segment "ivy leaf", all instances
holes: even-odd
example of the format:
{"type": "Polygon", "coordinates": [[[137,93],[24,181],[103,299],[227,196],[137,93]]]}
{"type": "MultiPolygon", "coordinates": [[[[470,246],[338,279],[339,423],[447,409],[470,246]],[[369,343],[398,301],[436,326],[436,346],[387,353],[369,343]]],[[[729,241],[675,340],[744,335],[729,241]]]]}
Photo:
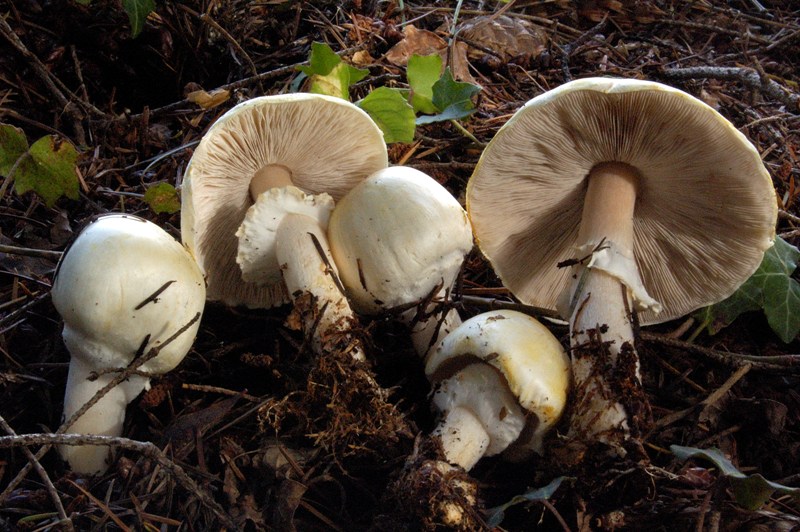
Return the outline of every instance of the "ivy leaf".
{"type": "Polygon", "coordinates": [[[562,476],[554,479],[546,486],[532,490],[523,494],[515,496],[509,501],[502,505],[487,510],[487,524],[489,528],[499,527],[505,516],[505,510],[514,505],[527,502],[546,500],[550,498],[560,486],[563,481],[567,478],[562,476]]]}
{"type": "Polygon", "coordinates": [[[296,67],[302,72],[308,76],[311,82],[309,92],[333,96],[349,100],[349,87],[367,76],[369,72],[367,69],[358,69],[346,63],[325,43],[313,42],[309,59],[309,65],[296,67]]]}
{"type": "Polygon", "coordinates": [[[800,284],[791,277],[800,259],[800,250],[776,236],[774,244],[765,254],[761,264],[754,274],[732,295],[721,302],[700,310],[697,315],[708,332],[713,335],[731,323],[742,313],[761,309],[765,313],[769,325],[784,342],[789,343],[800,333],[800,284]]]}
{"type": "Polygon", "coordinates": [[[432,102],[438,114],[420,116],[416,121],[417,125],[427,124],[442,121],[463,119],[473,113],[475,108],[471,98],[481,90],[479,86],[468,83],[455,81],[447,67],[443,74],[434,84],[432,88],[433,92],[432,102]]]}
{"type": "Polygon", "coordinates": [[[131,36],[135,38],[139,35],[143,28],[147,17],[155,8],[155,0],[122,0],[122,6],[128,16],[131,28],[131,36]]]}
{"type": "Polygon", "coordinates": [[[70,143],[54,136],[45,136],[33,143],[16,168],[14,175],[15,185],[15,190],[19,196],[29,191],[33,191],[42,197],[48,207],[52,207],[56,200],[63,196],[73,199],[78,199],[78,180],[76,168],[78,153],[70,143]]]}
{"type": "Polygon", "coordinates": [[[696,448],[676,445],[671,445],[670,449],[677,458],[684,460],[691,458],[702,458],[713,462],[717,467],[722,475],[728,477],[737,503],[749,510],[755,511],[768,501],[774,492],[790,495],[800,502],[800,488],[789,487],[766,480],[761,474],[746,475],[738,470],[723,454],[719,449],[713,448],[705,450],[696,448]]]}
{"type": "Polygon", "coordinates": [[[6,124],[0,124],[0,174],[7,176],[18,159],[26,153],[28,149],[28,145],[26,137],[23,131],[16,127],[6,124]]]}
{"type": "Polygon", "coordinates": [[[168,183],[162,182],[147,188],[144,195],[144,200],[156,214],[166,213],[171,214],[178,212],[181,207],[180,201],[175,187],[168,183]]]}
{"type": "Polygon", "coordinates": [[[387,87],[379,87],[372,91],[363,99],[356,104],[367,113],[383,131],[385,143],[402,142],[408,143],[413,141],[415,129],[415,112],[400,92],[387,87]]]}
{"type": "Polygon", "coordinates": [[[433,100],[434,104],[440,112],[447,112],[450,108],[461,109],[465,117],[474,112],[474,104],[470,98],[480,92],[481,87],[470,83],[455,81],[451,73],[449,68],[446,68],[440,79],[434,85],[433,89],[434,93],[433,100]]]}
{"type": "Polygon", "coordinates": [[[414,54],[409,58],[407,66],[407,77],[411,92],[411,103],[415,112],[419,112],[429,114],[433,114],[440,110],[433,104],[434,88],[435,83],[439,80],[442,66],[442,58],[437,54],[422,56],[414,54]]]}

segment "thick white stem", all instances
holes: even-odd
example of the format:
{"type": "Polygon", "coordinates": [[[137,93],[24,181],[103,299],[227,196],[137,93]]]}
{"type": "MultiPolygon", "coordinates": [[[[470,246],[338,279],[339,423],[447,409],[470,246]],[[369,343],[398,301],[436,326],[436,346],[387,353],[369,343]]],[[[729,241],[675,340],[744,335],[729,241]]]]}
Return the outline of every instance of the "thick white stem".
{"type": "MultiPolygon", "coordinates": [[[[349,334],[355,320],[353,312],[348,301],[335,280],[339,278],[335,264],[331,256],[325,232],[313,218],[299,214],[287,214],[278,227],[276,238],[276,252],[286,286],[290,295],[293,299],[305,293],[313,294],[317,302],[317,312],[305,313],[306,319],[305,327],[307,331],[314,329],[313,347],[318,354],[323,355],[325,339],[333,335],[349,334]]],[[[353,342],[351,354],[358,360],[366,360],[361,342],[353,342]]]]}
{"type": "MultiPolygon", "coordinates": [[[[127,380],[114,387],[70,426],[65,432],[70,433],[113,436],[120,436],[123,430],[126,406],[147,387],[149,379],[134,374],[127,380]]],[[[102,374],[95,381],[89,380],[90,374],[105,369],[85,364],[80,354],[75,355],[75,346],[70,348],[72,355],[70,363],[64,402],[63,420],[68,419],[114,378],[115,373],[102,374]]],[[[65,445],[58,448],[60,454],[69,464],[73,471],[83,474],[101,474],[107,469],[111,451],[110,447],[89,445],[81,446],[71,446],[65,445]]]]}
{"type": "Polygon", "coordinates": [[[490,442],[490,437],[481,421],[472,410],[461,406],[454,406],[447,412],[445,417],[433,432],[433,436],[438,436],[441,440],[444,452],[448,462],[459,465],[468,471],[477,463],[487,450],[490,442]]]}
{"type": "MultiPolygon", "coordinates": [[[[571,343],[574,348],[588,342],[591,331],[599,331],[602,342],[609,342],[609,356],[604,359],[584,353],[579,349],[573,351],[573,374],[577,398],[571,430],[584,438],[605,441],[616,446],[629,435],[629,429],[626,410],[607,382],[608,367],[616,368],[620,351],[626,342],[633,348],[634,338],[630,315],[633,308],[629,289],[620,279],[604,270],[579,265],[574,270],[576,278],[571,299],[572,305],[570,320],[571,343]]],[[[608,163],[594,168],[590,174],[578,240],[580,249],[603,247],[604,242],[627,254],[633,250],[633,216],[636,199],[638,177],[634,169],[624,164],[608,163]]],[[[637,363],[635,378],[639,379],[637,363]]]]}

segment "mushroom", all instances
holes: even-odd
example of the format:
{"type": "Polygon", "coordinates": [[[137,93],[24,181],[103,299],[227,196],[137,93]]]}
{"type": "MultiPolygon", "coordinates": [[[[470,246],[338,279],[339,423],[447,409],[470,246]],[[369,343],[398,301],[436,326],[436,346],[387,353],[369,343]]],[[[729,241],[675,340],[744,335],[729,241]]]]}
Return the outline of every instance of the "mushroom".
{"type": "Polygon", "coordinates": [[[623,444],[636,421],[619,389],[626,382],[638,390],[644,404],[638,358],[634,346],[634,310],[643,325],[669,320],[728,297],[755,271],[773,240],[777,213],[774,187],[757,151],[737,129],[712,108],[680,90],[654,82],[629,79],[591,78],[574,81],[532,99],[501,128],[483,153],[467,188],[467,207],[479,246],[507,287],[524,303],[559,311],[570,323],[576,402],[571,434],[583,440],[607,442],[614,454],[624,454],[623,444]],[[598,348],[608,351],[601,357],[590,356],[598,348]]]}
{"type": "Polygon", "coordinates": [[[472,231],[464,209],[445,188],[423,172],[409,167],[393,166],[374,173],[348,193],[338,204],[331,216],[328,231],[333,257],[350,301],[358,312],[373,315],[395,308],[426,303],[420,319],[416,309],[408,309],[400,315],[405,323],[412,325],[412,338],[416,351],[422,356],[446,334],[462,322],[455,309],[449,309],[440,320],[433,299],[445,296],[455,281],[466,255],[473,247],[472,231]]]}
{"type": "Polygon", "coordinates": [[[447,460],[469,471],[482,456],[491,456],[506,451],[517,460],[535,453],[542,454],[544,436],[560,418],[566,403],[570,378],[569,360],[560,343],[544,325],[528,315],[512,310],[496,310],[480,314],[467,320],[443,339],[431,354],[424,371],[435,386],[433,402],[443,417],[433,434],[439,437],[447,460]]]}
{"type": "MultiPolygon", "coordinates": [[[[154,348],[159,348],[158,355],[143,364],[136,373],[109,391],[67,428],[68,432],[114,436],[122,435],[126,406],[142,391],[149,388],[150,376],[163,374],[175,368],[187,354],[196,335],[205,301],[205,282],[196,262],[181,244],[155,224],[134,216],[114,214],[97,218],[82,231],[62,257],[56,273],[51,295],[55,307],[64,320],[63,339],[71,355],[64,404],[64,419],[68,420],[115,377],[115,373],[154,348]]],[[[75,471],[85,474],[96,474],[106,471],[109,450],[106,446],[60,446],[59,452],[75,471]]]]}
{"type": "MultiPolygon", "coordinates": [[[[237,105],[220,118],[203,137],[187,168],[182,191],[182,238],[208,277],[209,297],[232,305],[241,304],[251,307],[271,307],[287,302],[287,291],[294,301],[303,294],[311,294],[317,303],[306,315],[305,328],[317,331],[312,341],[316,351],[320,353],[327,338],[351,328],[352,312],[340,288],[335,283],[338,274],[329,253],[325,230],[334,202],[371,173],[388,165],[387,152],[381,131],[365,112],[345,100],[316,94],[297,93],[256,98],[237,105]]],[[[362,350],[356,349],[353,356],[363,358],[362,350]]]]}

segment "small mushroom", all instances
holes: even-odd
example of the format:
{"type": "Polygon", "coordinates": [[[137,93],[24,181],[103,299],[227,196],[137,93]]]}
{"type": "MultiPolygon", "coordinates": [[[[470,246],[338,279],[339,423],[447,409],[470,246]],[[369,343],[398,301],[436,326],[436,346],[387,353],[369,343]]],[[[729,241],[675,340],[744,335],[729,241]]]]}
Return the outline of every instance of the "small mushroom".
{"type": "Polygon", "coordinates": [[[546,327],[530,316],[511,310],[497,310],[480,314],[467,320],[444,338],[431,354],[426,366],[426,374],[435,387],[433,403],[442,414],[442,420],[433,433],[440,438],[447,460],[469,471],[482,456],[491,456],[506,451],[518,459],[542,452],[543,438],[559,419],[565,407],[570,379],[569,360],[562,346],[546,327]]]}
{"type": "MultiPolygon", "coordinates": [[[[75,421],[67,430],[72,433],[117,436],[122,434],[126,406],[142,391],[149,388],[150,376],[163,374],[175,368],[187,354],[194,340],[205,301],[205,282],[197,264],[184,247],[157,225],[135,216],[114,214],[102,216],[91,223],[81,232],[63,256],[57,270],[51,293],[54,306],[64,320],[63,339],[71,355],[64,405],[64,420],[68,419],[137,357],[159,347],[158,355],[143,364],[136,373],[112,389],[75,421]]],[[[101,446],[60,446],[59,452],[75,471],[85,474],[97,474],[106,470],[109,448],[101,446]]]]}
{"type": "Polygon", "coordinates": [[[570,322],[576,402],[571,434],[588,441],[605,441],[620,455],[634,420],[612,378],[642,394],[638,358],[634,348],[633,311],[643,325],[669,320],[728,297],[755,271],[773,240],[777,213],[775,192],[758,152],[734,126],[703,102],[675,88],[652,82],[631,79],[591,78],[573,81],[532,99],[503,126],[484,151],[467,188],[467,206],[479,246],[505,284],[524,303],[557,310],[570,322]],[[590,338],[599,339],[607,355],[592,356],[590,338]]]}
{"type": "MultiPolygon", "coordinates": [[[[314,348],[319,353],[326,336],[350,329],[352,314],[348,302],[335,282],[337,274],[328,246],[325,230],[334,202],[371,173],[387,166],[387,152],[381,131],[365,112],[347,101],[321,95],[299,93],[256,98],[237,105],[220,118],[203,137],[187,168],[182,195],[182,238],[207,274],[210,299],[256,307],[271,307],[310,293],[317,302],[314,309],[306,314],[306,330],[315,329],[314,348]]],[[[356,358],[363,358],[360,348],[353,353],[356,358]]]]}
{"type": "Polygon", "coordinates": [[[411,167],[394,166],[376,172],[359,184],[342,199],[332,213],[328,229],[332,252],[342,282],[355,309],[361,313],[374,315],[399,307],[407,307],[425,302],[422,319],[417,319],[417,309],[406,310],[401,316],[404,321],[412,325],[412,340],[418,353],[422,356],[461,321],[456,309],[449,310],[440,321],[434,298],[442,298],[451,288],[466,256],[473,246],[471,227],[464,209],[446,189],[429,176],[411,167]]]}

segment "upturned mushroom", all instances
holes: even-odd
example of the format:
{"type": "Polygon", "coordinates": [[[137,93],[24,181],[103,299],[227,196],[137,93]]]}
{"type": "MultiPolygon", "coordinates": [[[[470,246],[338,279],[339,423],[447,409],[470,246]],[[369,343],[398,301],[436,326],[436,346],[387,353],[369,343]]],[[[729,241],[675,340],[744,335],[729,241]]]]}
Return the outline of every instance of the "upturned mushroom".
{"type": "Polygon", "coordinates": [[[454,283],[466,255],[473,247],[472,231],[464,209],[446,189],[425,173],[409,167],[394,166],[376,172],[359,184],[342,199],[332,213],[328,229],[333,257],[349,298],[357,312],[374,315],[391,309],[422,305],[402,312],[401,319],[412,327],[412,340],[417,352],[422,356],[461,321],[457,310],[437,311],[437,300],[447,295],[454,283]]]}
{"type": "MultiPolygon", "coordinates": [[[[316,330],[312,344],[319,353],[326,338],[349,330],[353,317],[348,302],[336,284],[337,272],[329,250],[325,230],[334,202],[371,173],[387,166],[387,152],[381,131],[365,112],[347,101],[321,95],[301,93],[255,98],[233,107],[210,128],[196,149],[185,174],[182,195],[182,238],[198,260],[208,279],[209,298],[231,304],[265,308],[280,305],[303,294],[311,294],[316,301],[315,307],[306,313],[306,330],[316,330]]],[[[355,349],[355,358],[363,358],[362,350],[355,349]]]]}
{"type": "MultiPolygon", "coordinates": [[[[105,215],[90,223],[78,236],[62,257],[56,273],[51,295],[55,307],[64,320],[63,339],[71,355],[64,404],[64,420],[69,419],[137,357],[157,348],[158,354],[143,364],[134,374],[109,391],[67,428],[71,433],[117,436],[122,434],[126,406],[141,392],[149,387],[150,376],[163,374],[175,368],[187,354],[194,340],[205,301],[205,281],[195,261],[182,245],[155,224],[131,215],[105,215]]],[[[97,474],[106,470],[110,453],[106,446],[60,446],[59,452],[75,471],[84,474],[97,474]]]]}
{"type": "Polygon", "coordinates": [[[773,240],[777,212],[774,188],[756,149],[734,126],[708,105],[680,90],[654,82],[629,79],[591,78],[571,82],[531,99],[499,131],[486,148],[468,184],[467,206],[479,246],[507,287],[524,303],[559,311],[570,322],[576,402],[571,434],[580,440],[608,442],[614,454],[622,454],[632,426],[638,423],[620,389],[631,385],[643,396],[633,328],[633,313],[643,325],[669,320],[728,297],[755,271],[773,240]]]}
{"type": "Polygon", "coordinates": [[[442,418],[433,435],[439,437],[447,460],[469,471],[481,457],[495,455],[505,451],[514,458],[521,459],[535,453],[542,454],[544,436],[558,421],[565,408],[570,380],[569,360],[562,346],[547,328],[532,317],[513,310],[496,310],[477,315],[467,320],[443,339],[431,354],[426,366],[426,374],[434,386],[433,403],[442,414],[442,418]]]}

